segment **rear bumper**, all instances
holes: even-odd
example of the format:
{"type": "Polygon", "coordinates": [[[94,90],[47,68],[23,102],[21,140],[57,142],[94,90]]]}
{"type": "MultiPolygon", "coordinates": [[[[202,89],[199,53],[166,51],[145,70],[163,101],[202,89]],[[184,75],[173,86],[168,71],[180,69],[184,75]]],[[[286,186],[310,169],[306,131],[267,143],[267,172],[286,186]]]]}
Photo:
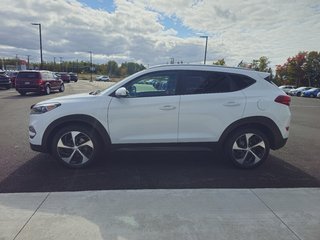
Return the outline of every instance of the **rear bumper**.
{"type": "Polygon", "coordinates": [[[43,92],[45,91],[44,86],[36,86],[28,87],[16,86],[16,90],[18,91],[27,92],[43,92]]]}
{"type": "Polygon", "coordinates": [[[271,147],[272,150],[276,150],[281,148],[285,146],[287,142],[288,138],[277,138],[274,142],[274,143],[271,147]]]}
{"type": "Polygon", "coordinates": [[[6,87],[10,86],[11,88],[11,82],[0,82],[0,87],[6,87]]]}

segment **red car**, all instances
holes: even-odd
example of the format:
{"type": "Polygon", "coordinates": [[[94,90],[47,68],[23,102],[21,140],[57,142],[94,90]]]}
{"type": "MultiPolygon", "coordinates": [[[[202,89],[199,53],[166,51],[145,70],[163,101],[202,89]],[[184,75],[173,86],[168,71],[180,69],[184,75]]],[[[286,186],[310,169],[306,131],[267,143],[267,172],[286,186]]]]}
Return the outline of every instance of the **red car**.
{"type": "Polygon", "coordinates": [[[18,92],[22,95],[24,95],[28,92],[34,92],[47,94],[47,95],[51,93],[51,91],[56,90],[63,92],[65,88],[64,89],[64,84],[62,80],[57,77],[56,76],[53,72],[41,70],[39,71],[27,70],[29,71],[20,71],[17,76],[16,79],[16,83],[15,87],[18,92]]]}

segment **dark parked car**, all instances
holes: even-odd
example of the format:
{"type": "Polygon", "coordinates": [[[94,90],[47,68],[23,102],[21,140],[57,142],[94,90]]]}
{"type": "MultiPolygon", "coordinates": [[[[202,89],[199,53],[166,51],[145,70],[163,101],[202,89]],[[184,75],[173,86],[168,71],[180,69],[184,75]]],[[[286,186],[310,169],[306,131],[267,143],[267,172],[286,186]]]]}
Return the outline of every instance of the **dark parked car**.
{"type": "Polygon", "coordinates": [[[77,82],[78,80],[78,75],[76,73],[70,72],[69,74],[71,82],[72,81],[77,82]]]}
{"type": "Polygon", "coordinates": [[[64,72],[59,72],[58,75],[59,76],[62,81],[63,79],[63,82],[65,82],[69,83],[71,79],[70,75],[68,73],[64,72]]]}
{"type": "Polygon", "coordinates": [[[15,87],[18,92],[22,95],[24,95],[28,92],[34,92],[47,94],[47,95],[51,93],[51,91],[56,90],[60,90],[58,91],[63,92],[65,88],[64,89],[64,84],[62,80],[57,77],[53,72],[47,71],[36,71],[30,70],[28,71],[20,71],[17,76],[16,79],[16,85],[15,87]]]}
{"type": "Polygon", "coordinates": [[[11,88],[11,82],[10,78],[4,71],[0,71],[0,88],[4,88],[8,89],[11,88]]]}
{"type": "Polygon", "coordinates": [[[6,74],[10,77],[11,81],[11,86],[14,87],[15,87],[15,83],[16,77],[18,73],[18,71],[7,71],[6,74]]]}

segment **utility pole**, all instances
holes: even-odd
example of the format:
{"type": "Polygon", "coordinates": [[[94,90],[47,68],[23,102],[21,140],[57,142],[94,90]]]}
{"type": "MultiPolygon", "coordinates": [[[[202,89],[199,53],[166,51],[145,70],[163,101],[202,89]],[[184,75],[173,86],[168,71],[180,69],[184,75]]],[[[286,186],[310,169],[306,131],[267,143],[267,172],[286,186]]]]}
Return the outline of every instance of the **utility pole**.
{"type": "Polygon", "coordinates": [[[62,57],[58,57],[60,58],[60,72],[62,72],[62,57]]]}
{"type": "Polygon", "coordinates": [[[27,55],[27,70],[31,69],[30,68],[30,55],[27,55]]]}
{"type": "Polygon", "coordinates": [[[208,36],[200,36],[200,38],[205,38],[206,40],[205,48],[204,59],[204,64],[206,64],[207,49],[208,40],[208,36]]]}
{"type": "Polygon", "coordinates": [[[90,82],[92,82],[93,81],[92,76],[93,69],[92,60],[92,51],[89,51],[90,55],[90,82]]]}

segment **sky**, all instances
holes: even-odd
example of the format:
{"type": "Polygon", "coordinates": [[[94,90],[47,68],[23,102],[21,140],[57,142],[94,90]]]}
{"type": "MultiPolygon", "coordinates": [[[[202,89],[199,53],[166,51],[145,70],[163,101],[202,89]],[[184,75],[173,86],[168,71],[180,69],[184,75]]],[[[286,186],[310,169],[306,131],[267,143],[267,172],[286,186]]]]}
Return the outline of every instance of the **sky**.
{"type": "Polygon", "coordinates": [[[112,59],[119,63],[132,61],[149,66],[169,63],[172,57],[177,62],[198,64],[203,63],[205,47],[205,39],[199,36],[208,36],[207,64],[211,64],[219,59],[225,59],[227,66],[237,66],[240,61],[249,62],[262,56],[268,57],[272,68],[276,65],[285,63],[286,59],[295,55],[301,51],[320,51],[320,0],[314,0],[178,0],[30,0],[0,0],[0,58],[15,58],[26,59],[29,54],[31,62],[40,62],[39,39],[39,28],[30,23],[41,23],[43,52],[44,61],[89,61],[91,51],[94,63],[105,63],[112,59]]]}

